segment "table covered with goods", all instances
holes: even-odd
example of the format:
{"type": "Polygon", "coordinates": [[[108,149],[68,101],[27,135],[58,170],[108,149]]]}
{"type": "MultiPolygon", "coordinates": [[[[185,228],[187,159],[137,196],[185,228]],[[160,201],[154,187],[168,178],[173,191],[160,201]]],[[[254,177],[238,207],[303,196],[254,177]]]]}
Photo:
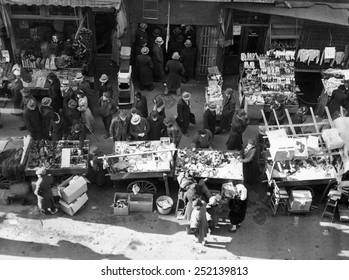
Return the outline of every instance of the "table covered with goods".
{"type": "Polygon", "coordinates": [[[186,148],[177,150],[176,167],[176,174],[179,174],[181,172],[190,172],[194,177],[198,177],[216,179],[222,179],[242,181],[243,179],[242,164],[239,160],[240,154],[237,152],[227,151],[223,151],[207,149],[193,149],[186,148]]]}
{"type": "Polygon", "coordinates": [[[208,75],[207,79],[208,81],[208,85],[205,89],[205,96],[206,104],[211,103],[217,104],[216,105],[216,112],[218,119],[219,119],[223,109],[223,96],[222,92],[223,80],[221,73],[219,71],[217,66],[213,66],[215,67],[209,67],[208,70],[208,75]]]}

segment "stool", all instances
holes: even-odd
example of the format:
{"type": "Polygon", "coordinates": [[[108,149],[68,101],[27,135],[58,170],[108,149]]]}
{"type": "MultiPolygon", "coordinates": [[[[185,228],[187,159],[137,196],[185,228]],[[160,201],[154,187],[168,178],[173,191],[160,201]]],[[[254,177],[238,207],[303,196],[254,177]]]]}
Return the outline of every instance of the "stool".
{"type": "Polygon", "coordinates": [[[175,218],[177,219],[184,218],[186,208],[186,204],[183,196],[184,194],[183,192],[179,191],[178,194],[176,206],[175,213],[175,218]]]}
{"type": "Polygon", "coordinates": [[[287,203],[289,196],[285,188],[279,188],[276,183],[274,179],[273,182],[272,180],[274,188],[269,202],[269,206],[270,206],[273,212],[273,215],[276,215],[278,208],[279,205],[281,205],[286,211],[287,203]]]}
{"type": "Polygon", "coordinates": [[[321,219],[326,216],[330,218],[332,224],[335,214],[337,208],[338,200],[335,200],[330,197],[329,197],[326,203],[326,205],[321,217],[321,219]]]}

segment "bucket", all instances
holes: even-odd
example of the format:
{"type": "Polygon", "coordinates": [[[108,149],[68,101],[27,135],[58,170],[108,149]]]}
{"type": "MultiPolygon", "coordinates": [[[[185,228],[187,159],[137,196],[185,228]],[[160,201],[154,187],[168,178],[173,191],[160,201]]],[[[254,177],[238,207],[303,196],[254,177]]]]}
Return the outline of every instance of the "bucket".
{"type": "Polygon", "coordinates": [[[159,213],[164,215],[169,214],[171,210],[173,205],[173,201],[171,197],[167,196],[164,195],[157,198],[156,203],[157,208],[159,213]]]}

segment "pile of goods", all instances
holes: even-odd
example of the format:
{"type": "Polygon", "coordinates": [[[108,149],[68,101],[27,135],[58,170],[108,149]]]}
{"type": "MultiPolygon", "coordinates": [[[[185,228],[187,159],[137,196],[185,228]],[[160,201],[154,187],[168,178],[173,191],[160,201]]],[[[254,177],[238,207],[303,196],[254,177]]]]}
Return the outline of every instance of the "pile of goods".
{"type": "Polygon", "coordinates": [[[223,98],[222,91],[223,81],[221,73],[219,71],[217,66],[213,66],[215,67],[208,67],[208,74],[207,78],[208,82],[208,87],[206,87],[206,93],[205,95],[206,99],[206,103],[213,103],[217,105],[216,112],[218,115],[221,114],[223,105],[223,98]]]}
{"type": "Polygon", "coordinates": [[[176,174],[179,174],[181,172],[190,172],[196,177],[223,178],[241,180],[242,178],[242,164],[239,160],[239,154],[235,152],[226,152],[214,150],[201,150],[185,148],[178,150],[176,166],[176,174]]]}
{"type": "Polygon", "coordinates": [[[113,207],[118,208],[128,208],[128,200],[126,199],[117,199],[119,200],[115,201],[113,207]]]}

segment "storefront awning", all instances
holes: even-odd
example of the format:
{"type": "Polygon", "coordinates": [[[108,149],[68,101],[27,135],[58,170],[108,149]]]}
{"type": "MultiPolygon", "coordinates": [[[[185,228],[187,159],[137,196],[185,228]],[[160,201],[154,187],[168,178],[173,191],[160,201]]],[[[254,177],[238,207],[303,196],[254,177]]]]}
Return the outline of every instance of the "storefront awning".
{"type": "Polygon", "coordinates": [[[20,0],[0,0],[0,4],[5,4],[16,5],[14,4],[23,5],[44,5],[63,6],[80,7],[103,8],[114,8],[118,11],[122,0],[24,0],[26,1],[20,0]]]}
{"type": "Polygon", "coordinates": [[[309,7],[305,8],[288,8],[276,7],[272,5],[262,4],[236,3],[233,3],[228,6],[231,8],[246,11],[257,13],[262,13],[275,15],[296,18],[309,20],[323,22],[340,25],[348,26],[348,9],[340,8],[334,8],[324,4],[315,4],[309,7]]]}

